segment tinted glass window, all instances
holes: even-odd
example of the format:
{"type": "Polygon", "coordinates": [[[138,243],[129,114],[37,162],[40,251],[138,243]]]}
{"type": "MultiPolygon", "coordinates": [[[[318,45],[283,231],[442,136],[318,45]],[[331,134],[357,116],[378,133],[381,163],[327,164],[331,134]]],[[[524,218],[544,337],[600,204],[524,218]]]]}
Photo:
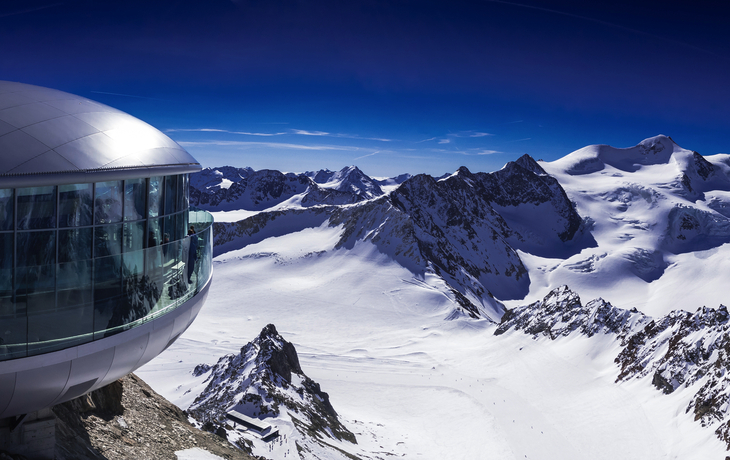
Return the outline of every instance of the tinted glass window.
{"type": "Polygon", "coordinates": [[[122,226],[120,225],[109,225],[94,228],[94,258],[103,257],[120,254],[122,245],[122,226]]]}
{"type": "Polygon", "coordinates": [[[13,189],[0,189],[0,230],[11,230],[13,227],[13,218],[14,200],[13,189]]]}
{"type": "Polygon", "coordinates": [[[95,223],[99,224],[119,222],[122,220],[122,190],[121,181],[96,182],[95,193],[95,223]]]}
{"type": "Polygon", "coordinates": [[[169,214],[173,213],[177,211],[177,203],[178,181],[178,176],[165,176],[165,181],[164,214],[169,214]]]}
{"type": "Polygon", "coordinates": [[[91,259],[92,255],[92,228],[84,228],[82,229],[60,230],[58,235],[59,241],[58,255],[59,263],[91,259]]]}
{"type": "Polygon", "coordinates": [[[124,207],[124,220],[128,221],[133,220],[140,220],[146,218],[146,202],[147,194],[146,179],[125,180],[124,207]]]}
{"type": "Polygon", "coordinates": [[[87,226],[92,224],[92,184],[74,184],[59,186],[59,227],[64,227],[87,226]]]}
{"type": "Polygon", "coordinates": [[[38,266],[46,265],[55,263],[55,231],[37,231],[33,232],[17,232],[17,267],[38,266]]]}
{"type": "Polygon", "coordinates": [[[163,204],[162,198],[163,198],[163,177],[153,177],[149,179],[149,216],[154,217],[161,216],[163,204]]]}
{"type": "Polygon", "coordinates": [[[32,229],[51,228],[55,227],[56,195],[56,186],[46,186],[44,187],[37,187],[21,188],[17,189],[17,229],[32,229]]]}

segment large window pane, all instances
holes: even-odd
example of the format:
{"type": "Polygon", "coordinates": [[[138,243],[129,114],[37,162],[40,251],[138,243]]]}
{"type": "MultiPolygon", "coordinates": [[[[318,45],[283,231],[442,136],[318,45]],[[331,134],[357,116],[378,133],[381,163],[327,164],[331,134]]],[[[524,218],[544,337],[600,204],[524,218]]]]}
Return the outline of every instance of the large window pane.
{"type": "Polygon", "coordinates": [[[183,190],[183,210],[187,210],[189,207],[189,174],[187,174],[180,176],[182,177],[184,181],[183,190]]]}
{"type": "MultiPolygon", "coordinates": [[[[92,288],[92,261],[87,260],[72,262],[58,264],[57,281],[58,298],[57,303],[58,309],[64,309],[81,305],[90,305],[92,300],[91,294],[92,288]]],[[[92,332],[90,325],[88,332],[92,332]]]]}
{"type": "Polygon", "coordinates": [[[92,228],[85,228],[81,229],[59,230],[59,246],[58,255],[59,263],[91,259],[92,255],[92,228]]]}
{"type": "Polygon", "coordinates": [[[37,231],[33,232],[17,232],[17,259],[16,266],[20,267],[37,266],[55,264],[55,231],[37,231]]]}
{"type": "Polygon", "coordinates": [[[12,296],[12,285],[13,251],[14,233],[0,233],[0,298],[12,296]]]}
{"type": "Polygon", "coordinates": [[[117,324],[109,323],[116,309],[120,306],[122,295],[121,270],[121,256],[100,257],[94,260],[94,305],[95,309],[94,318],[94,330],[99,331],[113,327],[117,324]]]}
{"type": "Polygon", "coordinates": [[[107,182],[100,182],[96,183],[95,192],[95,223],[99,224],[119,222],[122,220],[122,181],[109,181],[107,182]]]}
{"type": "Polygon", "coordinates": [[[13,189],[0,189],[0,230],[11,230],[13,227],[13,220],[14,198],[13,189]]]}
{"type": "Polygon", "coordinates": [[[116,225],[109,225],[97,227],[94,228],[94,258],[103,257],[113,255],[117,255],[121,253],[122,241],[122,227],[121,223],[116,225]]]}
{"type": "Polygon", "coordinates": [[[165,194],[164,201],[165,205],[164,210],[164,214],[169,214],[173,213],[177,211],[177,204],[178,180],[178,176],[174,175],[172,176],[165,176],[165,194]]]}
{"type": "Polygon", "coordinates": [[[43,266],[33,266],[18,268],[15,269],[16,281],[16,305],[25,309],[29,315],[46,311],[51,311],[55,309],[55,265],[45,265],[43,266]]]}
{"type": "Polygon", "coordinates": [[[163,218],[158,218],[156,219],[149,219],[148,224],[147,247],[153,247],[158,246],[162,244],[163,229],[162,226],[163,222],[163,218]]]}
{"type": "Polygon", "coordinates": [[[31,229],[54,228],[56,215],[56,186],[46,186],[44,187],[37,187],[21,188],[17,189],[17,229],[31,229]]]}
{"type": "Polygon", "coordinates": [[[139,220],[146,218],[146,200],[147,194],[146,179],[125,180],[124,209],[124,221],[139,220]]]}
{"type": "Polygon", "coordinates": [[[149,217],[157,217],[161,215],[163,210],[163,177],[151,177],[149,180],[149,217]]]}
{"type": "Polygon", "coordinates": [[[92,198],[93,184],[72,184],[59,186],[59,227],[68,227],[87,226],[92,224],[92,198]]]}

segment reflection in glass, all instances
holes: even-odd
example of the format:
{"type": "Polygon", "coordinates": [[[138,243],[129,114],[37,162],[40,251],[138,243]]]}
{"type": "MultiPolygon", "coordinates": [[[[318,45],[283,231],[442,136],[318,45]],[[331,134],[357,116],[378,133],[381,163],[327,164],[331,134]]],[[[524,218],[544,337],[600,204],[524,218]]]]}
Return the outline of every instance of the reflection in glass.
{"type": "Polygon", "coordinates": [[[60,263],[91,259],[92,255],[92,228],[83,228],[81,229],[59,230],[58,238],[59,238],[58,258],[60,263]]]}
{"type": "Polygon", "coordinates": [[[122,294],[121,271],[121,256],[115,256],[103,257],[94,259],[94,331],[100,331],[116,325],[108,323],[113,315],[115,309],[120,308],[120,303],[122,294]]]}
{"type": "Polygon", "coordinates": [[[87,226],[92,224],[92,192],[93,186],[89,183],[85,184],[79,184],[63,185],[59,186],[59,227],[68,227],[87,226]]]}
{"type": "Polygon", "coordinates": [[[17,232],[17,256],[16,267],[22,267],[46,265],[55,263],[55,231],[37,231],[33,232],[17,232]]]}
{"type": "Polygon", "coordinates": [[[121,253],[122,241],[122,226],[121,224],[96,227],[94,229],[94,258],[103,257],[113,255],[117,255],[121,253]]]}
{"type": "Polygon", "coordinates": [[[181,176],[183,181],[184,181],[183,190],[183,205],[182,209],[186,211],[189,207],[189,180],[190,182],[189,174],[185,174],[181,176]]]}
{"type": "MultiPolygon", "coordinates": [[[[79,305],[91,305],[92,297],[91,293],[92,289],[92,261],[88,260],[78,261],[58,264],[57,280],[58,300],[58,308],[63,309],[79,305]]],[[[91,325],[88,331],[85,332],[91,332],[91,325]]]]}
{"type": "Polygon", "coordinates": [[[95,192],[95,223],[99,224],[119,222],[122,220],[122,191],[121,181],[110,181],[106,182],[100,182],[96,183],[95,192]]]}
{"type": "Polygon", "coordinates": [[[147,194],[146,189],[146,179],[134,179],[125,181],[124,208],[124,221],[143,220],[146,216],[145,210],[146,204],[146,198],[147,194]]]}
{"type": "Polygon", "coordinates": [[[162,214],[163,182],[163,177],[151,177],[149,180],[149,217],[157,217],[162,214]]]}
{"type": "Polygon", "coordinates": [[[17,188],[17,229],[32,229],[55,228],[56,194],[56,186],[39,187],[17,188]]]}
{"type": "Polygon", "coordinates": [[[13,226],[13,218],[14,200],[13,189],[0,189],[0,230],[12,230],[13,226]]]}
{"type": "Polygon", "coordinates": [[[149,229],[148,230],[148,236],[147,247],[152,247],[159,246],[162,242],[162,230],[163,230],[162,226],[163,218],[157,218],[155,219],[149,219],[148,222],[149,229]]]}
{"type": "Polygon", "coordinates": [[[165,185],[164,208],[164,214],[169,214],[173,213],[177,211],[177,206],[178,176],[175,175],[171,176],[165,176],[165,185]]]}

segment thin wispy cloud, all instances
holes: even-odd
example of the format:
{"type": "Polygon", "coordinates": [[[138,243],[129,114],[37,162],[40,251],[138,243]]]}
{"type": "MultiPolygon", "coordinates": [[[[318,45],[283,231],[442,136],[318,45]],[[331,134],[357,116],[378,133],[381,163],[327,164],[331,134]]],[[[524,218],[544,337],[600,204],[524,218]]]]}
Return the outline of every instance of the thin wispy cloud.
{"type": "Polygon", "coordinates": [[[447,139],[440,139],[438,142],[438,144],[447,144],[451,143],[451,140],[447,139]]]}
{"type": "Polygon", "coordinates": [[[222,133],[242,135],[259,136],[278,136],[287,134],[286,132],[268,133],[249,132],[241,131],[233,131],[221,129],[211,128],[193,128],[189,129],[169,129],[165,132],[205,132],[222,133]]]}
{"type": "Polygon", "coordinates": [[[371,137],[364,137],[357,135],[338,133],[331,133],[323,131],[315,131],[299,129],[292,129],[282,132],[265,133],[259,132],[241,131],[237,131],[215,128],[174,128],[172,129],[167,129],[166,132],[188,132],[211,133],[221,133],[238,135],[259,136],[271,136],[294,135],[320,137],[326,137],[350,139],[365,140],[371,140],[391,143],[392,139],[371,137]]]}
{"type": "Polygon", "coordinates": [[[211,140],[209,141],[189,141],[177,142],[184,147],[208,146],[231,147],[259,147],[285,149],[310,150],[320,150],[357,151],[361,148],[350,146],[316,145],[308,145],[288,143],[264,142],[257,142],[217,140],[211,140]]]}
{"type": "Polygon", "coordinates": [[[354,160],[359,160],[368,157],[373,156],[381,152],[379,151],[374,151],[374,152],[358,157],[354,158],[354,160]]]}
{"type": "Polygon", "coordinates": [[[90,91],[91,93],[109,95],[117,96],[135,98],[142,99],[155,100],[162,101],[166,101],[168,100],[157,98],[144,96],[119,93],[112,92],[96,91],[90,91]]]}
{"type": "Polygon", "coordinates": [[[502,144],[506,144],[510,143],[526,141],[533,139],[531,138],[521,138],[523,139],[518,139],[506,141],[502,142],[502,144]]]}
{"type": "Polygon", "coordinates": [[[0,13],[0,18],[8,17],[13,16],[30,13],[50,8],[63,5],[67,2],[56,3],[37,7],[33,8],[30,8],[18,11],[6,13],[0,13]]]}
{"type": "Polygon", "coordinates": [[[297,129],[290,130],[293,134],[309,136],[329,136],[330,134],[331,133],[320,131],[312,131],[297,129]]]}
{"type": "Polygon", "coordinates": [[[484,0],[488,2],[496,3],[545,12],[564,16],[595,23],[605,26],[630,32],[636,34],[645,36],[660,40],[677,44],[711,55],[717,55],[714,52],[692,45],[688,43],[665,36],[658,35],[599,19],[592,18],[554,9],[502,0],[484,0]]]}

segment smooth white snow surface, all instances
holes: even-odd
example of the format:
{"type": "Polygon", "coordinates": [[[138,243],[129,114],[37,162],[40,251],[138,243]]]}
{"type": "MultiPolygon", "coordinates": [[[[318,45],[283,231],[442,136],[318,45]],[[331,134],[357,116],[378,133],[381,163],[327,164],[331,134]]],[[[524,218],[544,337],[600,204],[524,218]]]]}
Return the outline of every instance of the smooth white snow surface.
{"type": "Polygon", "coordinates": [[[626,309],[637,308],[647,315],[658,317],[677,309],[693,311],[702,306],[716,308],[721,304],[730,305],[730,291],[717,288],[725,285],[730,262],[730,239],[730,222],[720,211],[730,216],[730,182],[726,154],[704,157],[717,169],[704,179],[698,172],[692,151],[681,148],[665,135],[644,140],[634,148],[620,149],[600,144],[585,147],[558,160],[539,164],[560,182],[570,199],[574,201],[580,216],[589,220],[597,246],[587,248],[565,260],[543,258],[520,252],[520,257],[527,268],[531,279],[530,292],[525,299],[504,303],[510,308],[538,300],[554,288],[566,284],[586,301],[601,297],[618,307],[626,309]],[[700,225],[700,229],[683,228],[685,218],[700,225]],[[692,189],[682,183],[684,174],[692,189]]]}
{"type": "MultiPolygon", "coordinates": [[[[357,436],[358,444],[330,443],[361,458],[476,459],[639,460],[724,458],[725,448],[712,433],[683,412],[688,401],[678,399],[691,392],[668,396],[653,388],[648,379],[619,384],[613,383],[619,371],[613,361],[619,346],[610,337],[571,337],[555,340],[534,340],[520,332],[493,336],[495,326],[485,320],[443,320],[455,308],[442,282],[435,277],[418,278],[367,243],[359,243],[351,250],[333,250],[341,229],[325,225],[257,243],[215,258],[213,282],[206,305],[188,331],[165,352],[136,372],[153,388],[185,410],[197,395],[191,389],[200,387],[200,380],[190,373],[200,363],[214,364],[223,354],[236,353],[269,323],[274,323],[282,336],[296,346],[303,371],[326,391],[343,424],[357,436]]],[[[255,454],[277,459],[299,458],[294,443],[298,438],[289,421],[266,419],[280,429],[282,436],[272,443],[255,440],[255,454]]],[[[525,262],[543,273],[544,284],[559,261],[533,258],[525,262]]],[[[319,458],[345,458],[333,449],[318,451],[319,458]]],[[[721,257],[727,249],[707,254],[707,258],[721,257]]]]}
{"type": "Polygon", "coordinates": [[[223,458],[213,454],[200,448],[193,448],[184,450],[180,451],[176,451],[175,454],[179,460],[224,460],[223,458]]]}

